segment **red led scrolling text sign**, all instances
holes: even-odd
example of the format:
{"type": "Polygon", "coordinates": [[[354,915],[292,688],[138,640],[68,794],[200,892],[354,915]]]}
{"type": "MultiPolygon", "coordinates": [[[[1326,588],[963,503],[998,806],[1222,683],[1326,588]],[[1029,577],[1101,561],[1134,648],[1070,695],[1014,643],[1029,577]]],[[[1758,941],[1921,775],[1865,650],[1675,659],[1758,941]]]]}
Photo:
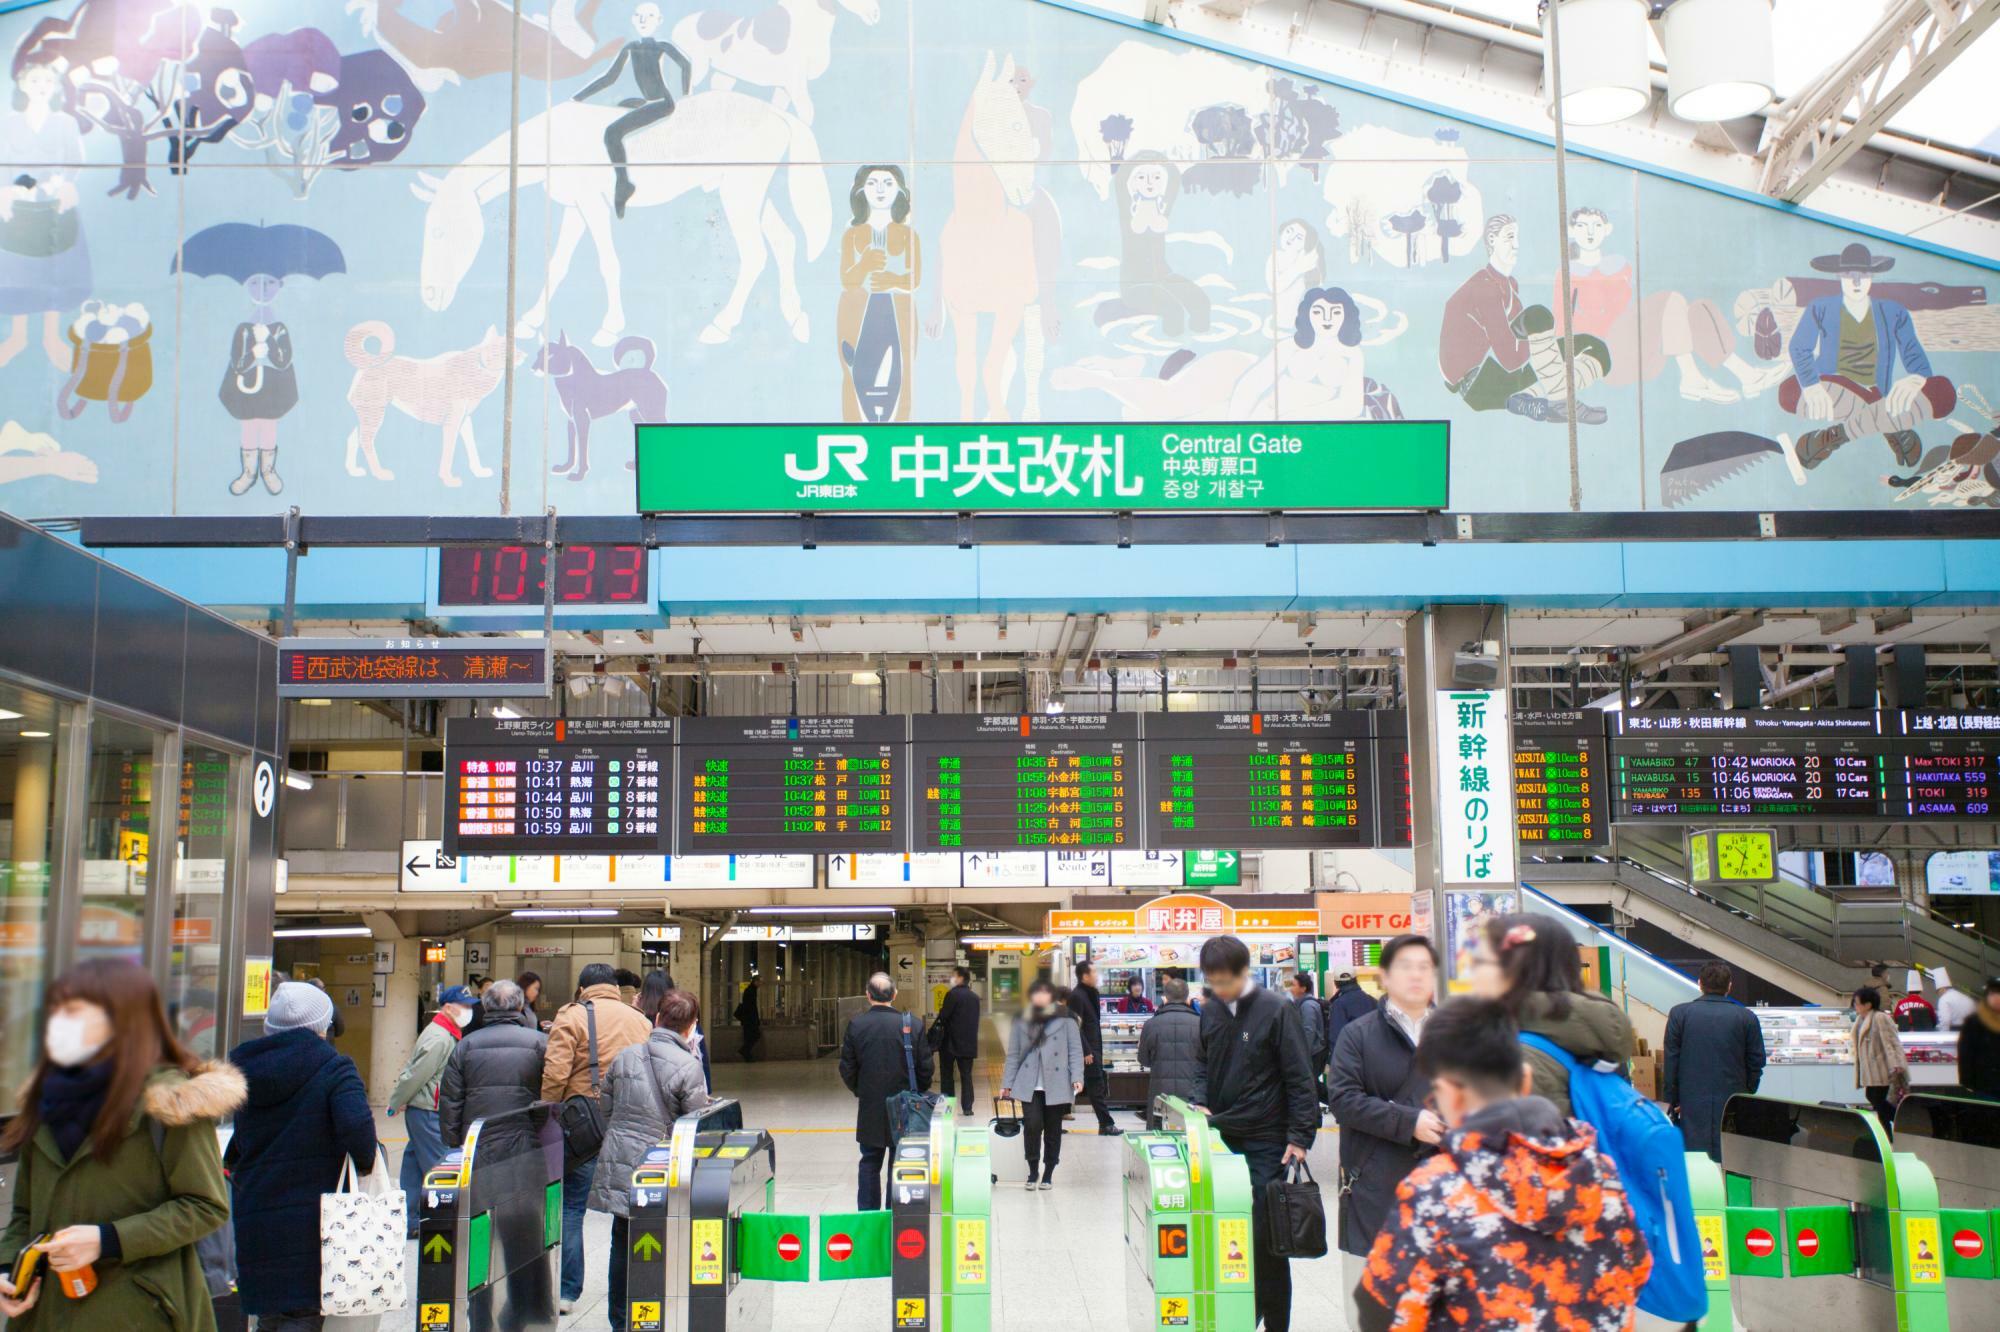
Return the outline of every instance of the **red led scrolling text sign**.
{"type": "Polygon", "coordinates": [[[543,679],[544,653],[537,649],[530,651],[498,651],[490,653],[447,653],[361,650],[347,652],[288,651],[283,678],[289,684],[433,683],[438,684],[515,682],[536,683],[543,679]]]}

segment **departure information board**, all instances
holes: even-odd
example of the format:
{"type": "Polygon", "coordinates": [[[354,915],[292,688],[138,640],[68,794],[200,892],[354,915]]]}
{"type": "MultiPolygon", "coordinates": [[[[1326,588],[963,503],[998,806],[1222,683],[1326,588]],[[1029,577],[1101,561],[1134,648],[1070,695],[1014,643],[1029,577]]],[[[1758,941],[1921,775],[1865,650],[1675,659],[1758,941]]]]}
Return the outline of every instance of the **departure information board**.
{"type": "Polygon", "coordinates": [[[1374,839],[1372,750],[1367,712],[1325,714],[1221,712],[1146,714],[1144,724],[1146,792],[1144,830],[1148,849],[1189,849],[1248,846],[1273,849],[1371,845],[1374,839]]]}
{"type": "Polygon", "coordinates": [[[1679,822],[1714,820],[1814,822],[1876,819],[1887,815],[1891,746],[1880,734],[1880,715],[1869,711],[1747,711],[1619,713],[1610,743],[1616,819],[1679,822]]]}
{"type": "Polygon", "coordinates": [[[1139,847],[1141,842],[1138,714],[983,715],[919,715],[913,718],[914,846],[915,851],[974,850],[991,851],[1139,847]]]}
{"type": "Polygon", "coordinates": [[[1605,714],[1600,710],[1515,711],[1512,722],[1517,844],[1522,852],[1593,852],[1609,847],[1609,806],[1605,776],[1605,714]]]}
{"type": "Polygon", "coordinates": [[[1909,711],[1883,714],[1884,730],[1893,736],[1888,816],[1910,819],[1959,820],[1988,820],[1996,817],[1995,793],[2000,784],[2000,713],[1909,711]]]}
{"type": "Polygon", "coordinates": [[[903,851],[908,844],[903,828],[907,722],[904,717],[692,717],[682,721],[680,790],[676,804],[676,851],[682,855],[799,851],[903,851]]]}
{"type": "Polygon", "coordinates": [[[657,854],[665,849],[673,778],[674,721],[668,718],[496,719],[448,718],[446,722],[446,782],[442,851],[452,855],[572,854],[657,854]]]}
{"type": "Polygon", "coordinates": [[[1414,844],[1413,787],[1407,712],[1374,712],[1375,728],[1376,845],[1383,847],[1406,847],[1414,844]]]}

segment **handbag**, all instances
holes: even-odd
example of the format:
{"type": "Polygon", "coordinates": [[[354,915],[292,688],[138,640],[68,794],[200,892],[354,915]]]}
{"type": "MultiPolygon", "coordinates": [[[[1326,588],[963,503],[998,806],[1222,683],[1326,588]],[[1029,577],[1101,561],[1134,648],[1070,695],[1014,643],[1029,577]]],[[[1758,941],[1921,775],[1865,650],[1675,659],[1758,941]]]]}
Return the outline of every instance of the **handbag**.
{"type": "Polygon", "coordinates": [[[594,1160],[602,1149],[606,1131],[606,1113],[599,1097],[600,1071],[593,1001],[584,1000],[588,1038],[590,1092],[571,1095],[562,1104],[558,1116],[564,1139],[566,1160],[571,1164],[594,1160]]]}
{"type": "Polygon", "coordinates": [[[345,1159],[336,1191],[320,1195],[320,1313],[337,1316],[378,1315],[407,1307],[406,1253],[406,1194],[398,1187],[391,1187],[386,1161],[379,1151],[375,1168],[365,1176],[358,1176],[351,1158],[345,1159]]]}
{"type": "Polygon", "coordinates": [[[82,342],[73,328],[66,333],[72,348],[72,370],[59,391],[56,411],[65,421],[80,417],[88,401],[105,402],[111,421],[121,424],[131,416],[135,403],[152,388],[154,367],[150,343],[150,326],[123,343],[82,342]]]}
{"type": "Polygon", "coordinates": [[[1264,1187],[1271,1248],[1274,1255],[1286,1258],[1320,1258],[1328,1253],[1326,1218],[1321,1190],[1304,1161],[1293,1161],[1281,1178],[1272,1181],[1264,1187]]]}
{"type": "Polygon", "coordinates": [[[934,1109],[945,1100],[941,1095],[920,1090],[915,1069],[912,1019],[907,1013],[901,1016],[901,1042],[906,1074],[907,1089],[888,1097],[887,1105],[891,1141],[899,1141],[902,1137],[928,1134],[934,1109]]]}

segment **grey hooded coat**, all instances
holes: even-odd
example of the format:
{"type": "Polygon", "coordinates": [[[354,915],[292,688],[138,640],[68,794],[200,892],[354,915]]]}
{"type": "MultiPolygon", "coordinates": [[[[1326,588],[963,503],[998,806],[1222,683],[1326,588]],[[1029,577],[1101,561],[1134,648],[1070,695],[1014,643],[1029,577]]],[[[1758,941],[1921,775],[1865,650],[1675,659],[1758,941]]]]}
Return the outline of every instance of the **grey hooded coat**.
{"type": "Polygon", "coordinates": [[[666,1141],[676,1118],[706,1106],[710,1099],[698,1054],[676,1033],[656,1028],[646,1041],[619,1051],[602,1083],[601,1099],[607,1115],[606,1133],[591,1189],[588,1208],[621,1217],[628,1216],[632,1174],[648,1150],[666,1141]]]}

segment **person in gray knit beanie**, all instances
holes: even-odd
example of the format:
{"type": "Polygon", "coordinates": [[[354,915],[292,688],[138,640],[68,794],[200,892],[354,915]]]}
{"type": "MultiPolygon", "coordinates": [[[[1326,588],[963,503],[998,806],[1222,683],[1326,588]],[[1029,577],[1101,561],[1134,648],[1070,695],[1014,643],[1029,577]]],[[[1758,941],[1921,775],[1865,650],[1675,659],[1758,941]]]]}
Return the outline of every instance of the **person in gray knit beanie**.
{"type": "Polygon", "coordinates": [[[272,993],[264,1023],[265,1035],[299,1029],[308,1029],[323,1037],[336,1016],[331,996],[309,983],[288,981],[278,985],[272,993]]]}

